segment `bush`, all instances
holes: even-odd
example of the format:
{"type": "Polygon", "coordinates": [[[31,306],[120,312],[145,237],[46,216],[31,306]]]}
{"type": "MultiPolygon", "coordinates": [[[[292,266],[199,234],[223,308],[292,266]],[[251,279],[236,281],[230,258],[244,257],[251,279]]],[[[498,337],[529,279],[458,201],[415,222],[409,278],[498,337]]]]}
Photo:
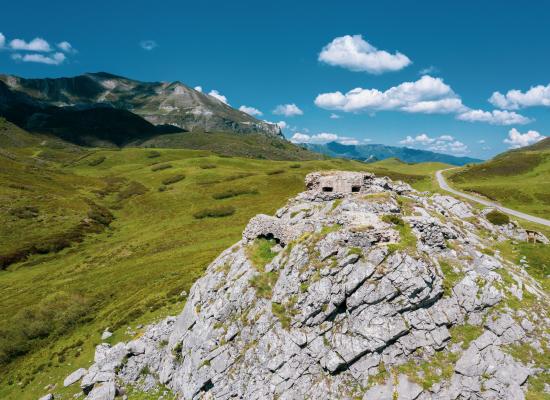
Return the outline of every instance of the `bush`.
{"type": "Polygon", "coordinates": [[[393,214],[385,214],[387,215],[383,215],[382,220],[383,221],[387,223],[390,223],[394,225],[402,226],[404,225],[404,221],[398,216],[393,214]]]}
{"type": "Polygon", "coordinates": [[[100,156],[96,158],[91,160],[88,164],[90,166],[95,166],[99,165],[105,161],[106,159],[106,157],[104,156],[100,156]]]}
{"type": "Polygon", "coordinates": [[[505,225],[509,223],[510,221],[509,216],[495,209],[490,212],[486,215],[487,220],[489,220],[492,224],[500,226],[501,225],[505,225]]]}
{"type": "Polygon", "coordinates": [[[225,199],[238,196],[240,195],[249,194],[257,194],[259,193],[257,189],[230,189],[223,192],[216,193],[212,195],[213,198],[217,200],[225,199]]]}
{"type": "Polygon", "coordinates": [[[33,206],[24,206],[20,207],[17,207],[10,210],[9,213],[14,216],[21,219],[28,219],[37,217],[39,215],[39,211],[37,207],[33,206]]]}
{"type": "Polygon", "coordinates": [[[297,164],[291,164],[289,167],[293,169],[296,169],[301,167],[301,165],[296,163],[297,164]]]}
{"type": "Polygon", "coordinates": [[[126,188],[119,192],[118,197],[119,201],[127,199],[134,196],[141,195],[147,192],[148,190],[144,185],[138,182],[132,181],[131,181],[126,188]]]}
{"type": "Polygon", "coordinates": [[[204,209],[195,213],[194,216],[196,219],[211,218],[215,218],[229,216],[235,213],[235,208],[231,206],[222,206],[218,207],[204,209]]]}
{"type": "Polygon", "coordinates": [[[185,179],[185,175],[181,174],[179,174],[167,178],[162,181],[162,184],[165,185],[170,185],[185,179]]]}
{"type": "Polygon", "coordinates": [[[172,168],[172,165],[170,164],[156,164],[151,167],[151,171],[155,172],[167,169],[172,168]]]}
{"type": "Polygon", "coordinates": [[[161,153],[155,150],[154,150],[147,152],[147,157],[153,159],[151,158],[156,158],[161,156],[161,153]]]}
{"type": "Polygon", "coordinates": [[[206,163],[208,164],[204,164],[200,165],[200,168],[203,169],[212,169],[217,168],[217,165],[212,163],[206,163]]]}
{"type": "Polygon", "coordinates": [[[269,171],[265,174],[270,175],[274,175],[281,174],[285,172],[283,169],[279,169],[275,170],[269,171]]]}

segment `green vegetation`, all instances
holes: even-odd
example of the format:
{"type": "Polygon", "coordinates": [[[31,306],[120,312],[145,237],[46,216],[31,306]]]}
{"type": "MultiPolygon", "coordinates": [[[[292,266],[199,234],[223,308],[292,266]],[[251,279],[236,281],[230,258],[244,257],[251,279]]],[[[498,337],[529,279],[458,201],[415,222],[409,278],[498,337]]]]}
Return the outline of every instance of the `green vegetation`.
{"type": "Polygon", "coordinates": [[[105,161],[106,159],[106,157],[105,156],[101,156],[91,160],[88,164],[90,166],[95,166],[99,165],[105,161]]]}
{"type": "Polygon", "coordinates": [[[449,330],[451,338],[451,343],[461,343],[461,346],[463,349],[467,349],[472,341],[478,338],[483,332],[483,326],[476,326],[468,324],[464,324],[462,325],[458,325],[453,327],[449,330]]]}
{"type": "Polygon", "coordinates": [[[229,189],[222,192],[216,193],[212,195],[212,198],[218,200],[225,199],[242,195],[251,194],[258,194],[258,190],[253,188],[251,189],[241,188],[243,189],[229,189]]]}
{"type": "Polygon", "coordinates": [[[443,259],[439,259],[439,264],[443,274],[443,287],[445,296],[451,296],[453,287],[464,277],[464,274],[455,272],[454,267],[450,263],[443,259]]]}
{"type": "Polygon", "coordinates": [[[508,215],[501,212],[495,209],[495,210],[490,211],[486,216],[486,217],[492,224],[497,225],[505,225],[509,223],[510,219],[508,215]]]}
{"type": "Polygon", "coordinates": [[[234,214],[236,210],[234,206],[219,206],[217,207],[207,208],[199,211],[193,214],[196,219],[211,218],[217,218],[229,216],[234,214]]]}
{"type": "Polygon", "coordinates": [[[404,222],[400,217],[392,214],[385,214],[382,218],[385,222],[390,223],[399,231],[400,238],[398,243],[392,243],[388,245],[388,249],[390,254],[397,251],[415,251],[417,244],[417,238],[413,233],[411,228],[409,224],[404,222]]]}
{"type": "Polygon", "coordinates": [[[485,163],[466,166],[456,170],[449,171],[448,176],[449,182],[455,189],[473,192],[500,203],[508,207],[546,218],[550,218],[550,141],[546,139],[532,146],[527,147],[503,153],[485,163]]]}
{"type": "Polygon", "coordinates": [[[272,251],[271,248],[276,245],[276,241],[273,239],[261,238],[257,238],[251,245],[247,247],[246,252],[248,258],[259,271],[263,271],[265,266],[278,254],[272,251]]]}
{"type": "Polygon", "coordinates": [[[155,172],[167,169],[172,168],[172,165],[167,163],[165,164],[156,164],[151,167],[151,171],[155,172]]]}
{"type": "Polygon", "coordinates": [[[170,185],[176,183],[185,179],[185,175],[181,174],[177,174],[169,177],[162,180],[162,184],[165,185],[170,185]]]}

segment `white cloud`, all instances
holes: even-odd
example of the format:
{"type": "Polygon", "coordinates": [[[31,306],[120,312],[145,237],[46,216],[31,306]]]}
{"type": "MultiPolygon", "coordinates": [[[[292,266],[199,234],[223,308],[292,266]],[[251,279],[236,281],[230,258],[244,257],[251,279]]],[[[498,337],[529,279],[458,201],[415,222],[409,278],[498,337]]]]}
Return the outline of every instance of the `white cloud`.
{"type": "Polygon", "coordinates": [[[476,142],[480,144],[484,144],[487,142],[483,139],[481,139],[476,142]]]}
{"type": "Polygon", "coordinates": [[[5,42],[6,40],[4,35],[0,32],[0,48],[3,48],[5,44],[5,42]]]}
{"type": "Polygon", "coordinates": [[[363,39],[361,35],[347,35],[342,37],[338,37],[324,47],[319,55],[319,60],[333,66],[339,66],[354,71],[368,72],[374,74],[379,74],[389,71],[397,71],[411,64],[411,60],[406,56],[399,52],[392,54],[383,50],[379,50],[363,39]]]}
{"type": "Polygon", "coordinates": [[[550,107],[550,83],[546,86],[540,85],[530,88],[526,93],[516,89],[510,90],[505,94],[495,91],[489,99],[489,102],[495,106],[502,109],[516,110],[522,108],[536,106],[545,106],[550,107]]]}
{"type": "Polygon", "coordinates": [[[453,113],[466,110],[460,99],[448,85],[444,83],[442,79],[426,75],[414,82],[404,82],[383,92],[376,89],[368,89],[356,88],[344,94],[338,91],[336,92],[320,94],[314,101],[317,106],[325,109],[352,112],[387,110],[397,110],[414,113],[453,113]]]}
{"type": "Polygon", "coordinates": [[[486,122],[493,125],[501,125],[526,124],[532,122],[532,120],[515,112],[496,110],[491,111],[475,110],[469,110],[458,115],[456,118],[460,120],[471,122],[486,122]]]}
{"type": "Polygon", "coordinates": [[[288,126],[288,124],[284,121],[280,121],[275,124],[277,125],[282,129],[286,129],[288,126]]]}
{"type": "Polygon", "coordinates": [[[140,47],[141,47],[145,50],[150,51],[159,46],[158,45],[155,40],[144,40],[140,42],[140,47]]]}
{"type": "Polygon", "coordinates": [[[295,104],[294,103],[290,104],[279,105],[273,110],[273,114],[279,115],[283,115],[287,117],[290,117],[298,115],[303,115],[303,111],[295,104]]]}
{"type": "Polygon", "coordinates": [[[63,41],[59,43],[57,43],[57,47],[66,53],[75,53],[77,52],[71,44],[67,41],[63,41]]]}
{"type": "Polygon", "coordinates": [[[24,51],[46,52],[50,52],[51,48],[48,42],[42,38],[36,37],[32,41],[28,42],[21,39],[14,39],[10,42],[10,46],[13,50],[24,51]]]}
{"type": "Polygon", "coordinates": [[[530,145],[539,141],[545,138],[545,136],[534,130],[530,130],[523,134],[519,132],[516,128],[512,128],[508,134],[508,138],[504,139],[504,143],[509,144],[511,148],[518,148],[530,145]]]}
{"type": "Polygon", "coordinates": [[[42,54],[34,53],[22,55],[18,53],[14,53],[11,58],[18,61],[39,63],[51,65],[60,65],[66,60],[66,56],[62,52],[57,52],[50,55],[46,55],[42,54]]]}
{"type": "MultiPolygon", "coordinates": [[[[297,132],[291,137],[290,141],[294,143],[322,144],[332,142],[337,142],[346,145],[357,145],[361,143],[361,140],[351,137],[341,136],[337,134],[324,132],[316,134],[310,135],[305,133],[297,132]]],[[[367,142],[371,139],[364,139],[363,142],[367,142]]]]}
{"type": "Polygon", "coordinates": [[[341,118],[340,115],[333,113],[331,113],[329,117],[331,119],[337,119],[341,118]]]}
{"type": "Polygon", "coordinates": [[[243,105],[239,107],[239,110],[252,116],[262,116],[263,114],[261,111],[253,107],[243,105]]]}
{"type": "Polygon", "coordinates": [[[445,153],[450,153],[458,155],[465,154],[469,152],[467,145],[457,140],[452,135],[442,135],[438,137],[431,137],[423,133],[415,137],[409,136],[399,142],[399,143],[408,147],[416,147],[425,148],[428,150],[445,153]]]}
{"type": "Polygon", "coordinates": [[[419,71],[419,75],[424,75],[437,74],[439,71],[437,67],[433,66],[429,66],[429,67],[424,68],[419,71]]]}
{"type": "Polygon", "coordinates": [[[226,96],[223,95],[216,90],[212,90],[207,94],[226,104],[229,104],[227,100],[226,96]]]}
{"type": "Polygon", "coordinates": [[[202,86],[195,86],[194,89],[195,90],[202,93],[203,89],[202,90],[202,86]]]}

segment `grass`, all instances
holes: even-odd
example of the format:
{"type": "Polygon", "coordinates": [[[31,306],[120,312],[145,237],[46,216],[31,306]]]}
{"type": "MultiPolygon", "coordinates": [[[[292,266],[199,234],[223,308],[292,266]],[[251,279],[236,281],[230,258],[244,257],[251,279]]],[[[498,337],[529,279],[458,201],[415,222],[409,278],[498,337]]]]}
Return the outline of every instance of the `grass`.
{"type": "Polygon", "coordinates": [[[222,192],[214,193],[212,196],[213,199],[219,200],[226,199],[243,195],[250,194],[258,194],[258,190],[253,188],[243,188],[241,189],[229,189],[222,192]]]}
{"type": "Polygon", "coordinates": [[[398,243],[392,243],[388,245],[389,254],[399,251],[415,251],[417,244],[417,240],[416,236],[412,232],[412,230],[409,224],[404,222],[400,217],[391,214],[387,214],[382,217],[382,219],[391,224],[399,231],[400,238],[398,243]]]}
{"type": "Polygon", "coordinates": [[[162,184],[165,185],[169,185],[182,181],[184,178],[185,180],[185,175],[181,174],[177,174],[166,178],[162,180],[162,184]]]}
{"type": "Polygon", "coordinates": [[[449,183],[458,190],[469,191],[483,196],[510,208],[518,210],[545,218],[550,218],[550,149],[547,140],[544,146],[533,146],[504,153],[484,163],[466,166],[455,170],[449,171],[448,176],[449,183]]]}
{"type": "Polygon", "coordinates": [[[236,210],[234,206],[219,206],[203,209],[193,214],[194,218],[198,219],[211,218],[217,218],[226,217],[234,214],[236,210]]]}
{"type": "Polygon", "coordinates": [[[441,259],[439,262],[440,267],[443,273],[443,287],[445,296],[451,296],[453,287],[464,277],[464,274],[455,272],[454,267],[450,263],[445,260],[441,259]]]}
{"type": "Polygon", "coordinates": [[[265,267],[277,254],[270,249],[277,244],[274,239],[258,238],[246,249],[247,257],[259,271],[263,271],[265,267]]]}

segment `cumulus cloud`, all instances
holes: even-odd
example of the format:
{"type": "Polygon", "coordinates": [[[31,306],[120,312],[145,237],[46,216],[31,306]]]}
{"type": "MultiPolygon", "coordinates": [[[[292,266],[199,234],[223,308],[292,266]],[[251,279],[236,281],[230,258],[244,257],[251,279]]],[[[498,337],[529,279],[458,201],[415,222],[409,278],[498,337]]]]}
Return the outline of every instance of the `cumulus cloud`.
{"type": "Polygon", "coordinates": [[[20,39],[13,39],[10,43],[11,49],[21,51],[49,52],[51,51],[51,47],[47,41],[39,37],[37,37],[30,41],[29,43],[24,40],[20,39]]]}
{"type": "Polygon", "coordinates": [[[457,155],[465,154],[469,152],[467,145],[457,140],[452,135],[442,135],[438,137],[431,137],[424,133],[414,137],[408,136],[399,142],[399,143],[408,147],[424,148],[431,151],[454,154],[457,155]]]}
{"type": "Polygon", "coordinates": [[[516,110],[522,108],[536,106],[545,106],[550,107],[550,83],[546,86],[540,85],[530,88],[526,93],[516,89],[510,90],[505,94],[495,91],[489,99],[489,102],[495,106],[502,109],[516,110]]]}
{"type": "Polygon", "coordinates": [[[6,40],[4,35],[0,32],[0,49],[4,47],[5,46],[5,42],[6,40]]]}
{"type": "Polygon", "coordinates": [[[362,35],[347,35],[342,37],[338,37],[328,44],[324,46],[318,57],[319,61],[329,64],[329,65],[342,67],[353,71],[366,72],[373,74],[379,74],[390,71],[395,71],[400,70],[409,65],[412,61],[406,56],[399,52],[392,54],[383,50],[379,50],[362,38],[362,35]]]}
{"type": "MultiPolygon", "coordinates": [[[[325,132],[320,133],[311,135],[305,133],[297,132],[291,137],[290,141],[294,143],[322,144],[332,142],[337,142],[346,145],[359,145],[362,141],[356,138],[344,136],[341,136],[337,134],[325,132]]],[[[371,139],[364,139],[363,142],[367,142],[371,139]]]]}
{"type": "Polygon", "coordinates": [[[424,68],[419,71],[419,75],[424,75],[437,74],[439,71],[437,67],[433,66],[429,66],[429,67],[424,68]]]}
{"type": "Polygon", "coordinates": [[[510,148],[518,148],[530,145],[535,143],[545,138],[547,136],[541,135],[538,131],[530,130],[523,134],[519,132],[516,128],[513,128],[508,132],[508,136],[503,142],[509,145],[510,148]]]}
{"type": "Polygon", "coordinates": [[[493,125],[503,125],[526,124],[532,122],[532,120],[522,115],[515,112],[496,110],[491,111],[475,110],[469,110],[458,115],[457,114],[457,119],[471,122],[486,122],[493,125]]]}
{"type": "Polygon", "coordinates": [[[275,124],[277,125],[282,129],[286,129],[288,126],[288,124],[284,121],[280,121],[275,124]]]}
{"type": "Polygon", "coordinates": [[[279,105],[273,110],[273,114],[279,115],[283,115],[287,117],[290,117],[298,115],[303,115],[303,111],[295,104],[293,103],[291,104],[287,104],[279,105]]]}
{"type": "Polygon", "coordinates": [[[60,65],[65,61],[66,57],[63,53],[57,52],[50,55],[46,55],[37,53],[25,54],[24,55],[17,53],[12,54],[12,59],[18,61],[39,63],[51,65],[60,65]]]}
{"type": "Polygon", "coordinates": [[[263,114],[261,111],[256,108],[247,106],[245,105],[243,105],[239,107],[239,110],[252,116],[262,116],[263,114]]]}
{"type": "Polygon", "coordinates": [[[63,41],[59,43],[57,43],[57,47],[66,53],[75,53],[77,52],[71,44],[67,41],[63,41]]]}
{"type": "Polygon", "coordinates": [[[195,90],[202,93],[203,89],[202,90],[202,86],[195,86],[194,89],[195,90]]]}
{"type": "Polygon", "coordinates": [[[140,47],[141,47],[145,50],[150,51],[159,46],[158,45],[155,40],[144,40],[140,42],[140,47]]]}
{"type": "Polygon", "coordinates": [[[229,104],[227,100],[226,96],[223,95],[216,90],[212,90],[207,94],[226,104],[229,104]]]}
{"type": "Polygon", "coordinates": [[[340,115],[333,113],[331,113],[329,117],[331,119],[337,119],[341,118],[340,115]]]}
{"type": "Polygon", "coordinates": [[[385,110],[396,110],[414,113],[453,113],[466,110],[460,99],[448,85],[444,83],[442,79],[426,75],[414,82],[404,82],[385,91],[381,91],[377,89],[370,89],[356,88],[344,94],[339,91],[330,93],[324,93],[317,96],[314,103],[318,106],[325,109],[349,112],[355,112],[385,110]]]}

